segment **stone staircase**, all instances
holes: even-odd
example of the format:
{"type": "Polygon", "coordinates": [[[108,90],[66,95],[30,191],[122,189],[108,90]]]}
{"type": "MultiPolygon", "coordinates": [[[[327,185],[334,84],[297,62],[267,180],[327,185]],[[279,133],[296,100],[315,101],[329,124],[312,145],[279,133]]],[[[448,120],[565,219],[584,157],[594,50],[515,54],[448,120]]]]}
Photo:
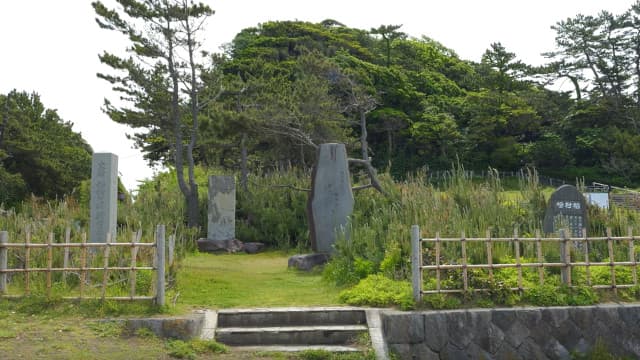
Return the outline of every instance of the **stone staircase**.
{"type": "Polygon", "coordinates": [[[365,310],[357,308],[338,308],[325,307],[321,308],[282,308],[262,309],[222,310],[215,312],[208,311],[206,318],[202,338],[214,338],[219,342],[232,347],[236,350],[263,351],[301,351],[311,349],[320,349],[337,352],[345,352],[360,351],[364,345],[357,345],[358,338],[370,331],[367,325],[367,314],[365,310]]]}

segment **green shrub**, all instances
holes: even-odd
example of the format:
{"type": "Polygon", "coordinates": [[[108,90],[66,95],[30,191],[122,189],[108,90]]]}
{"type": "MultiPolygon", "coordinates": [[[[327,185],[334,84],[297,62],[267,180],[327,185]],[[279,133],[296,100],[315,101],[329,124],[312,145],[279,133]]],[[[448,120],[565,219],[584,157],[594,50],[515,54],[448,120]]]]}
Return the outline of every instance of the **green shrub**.
{"type": "Polygon", "coordinates": [[[238,192],[237,215],[237,236],[240,240],[250,242],[261,242],[267,245],[284,249],[294,248],[307,251],[310,247],[306,215],[307,193],[294,189],[310,188],[310,174],[295,169],[288,172],[266,174],[265,176],[251,178],[248,192],[238,192]]]}
{"type": "Polygon", "coordinates": [[[226,353],[230,350],[223,344],[219,343],[214,340],[209,340],[195,339],[190,341],[191,346],[196,353],[201,354],[207,353],[214,354],[219,354],[226,353]]]}
{"type": "Polygon", "coordinates": [[[595,291],[591,287],[579,286],[574,288],[570,288],[565,286],[558,286],[550,284],[545,284],[532,287],[524,292],[524,297],[526,301],[534,305],[543,306],[565,306],[569,305],[574,306],[579,306],[590,305],[598,303],[599,297],[595,291]]]}
{"type": "Polygon", "coordinates": [[[407,262],[408,257],[403,256],[402,249],[398,242],[391,242],[386,248],[384,257],[380,264],[380,271],[386,276],[390,278],[397,279],[404,279],[408,275],[407,271],[410,266],[407,262]]]}
{"type": "Polygon", "coordinates": [[[339,287],[342,286],[354,285],[360,280],[354,270],[353,261],[347,257],[336,257],[325,265],[322,274],[325,281],[332,283],[339,287]]]}
{"type": "Polygon", "coordinates": [[[194,339],[187,342],[180,340],[173,340],[167,341],[166,346],[169,355],[176,358],[185,359],[195,359],[198,354],[218,354],[227,353],[228,351],[227,347],[213,340],[194,339]]]}
{"type": "Polygon", "coordinates": [[[543,306],[565,306],[569,304],[569,300],[567,294],[563,291],[559,291],[555,285],[546,284],[534,286],[525,291],[525,300],[534,305],[543,306]]]}
{"type": "Polygon", "coordinates": [[[574,306],[583,306],[597,304],[600,300],[598,295],[596,291],[590,287],[582,286],[571,288],[569,291],[568,304],[574,306]]]}
{"type": "Polygon", "coordinates": [[[139,294],[145,295],[150,293],[154,279],[154,275],[153,271],[149,270],[137,270],[136,273],[136,293],[139,294]]]}
{"type": "Polygon", "coordinates": [[[328,351],[324,350],[307,350],[300,352],[299,357],[300,359],[305,360],[328,360],[332,359],[332,353],[328,351]]]}
{"type": "Polygon", "coordinates": [[[136,329],[134,333],[135,336],[143,338],[153,338],[157,336],[155,334],[150,328],[146,327],[141,327],[137,329],[136,329]]]}
{"type": "Polygon", "coordinates": [[[100,337],[117,337],[123,334],[124,325],[122,322],[110,321],[96,321],[88,323],[88,327],[96,333],[100,337]]]}
{"type": "Polygon", "coordinates": [[[423,297],[423,303],[433,309],[437,310],[450,309],[454,309],[459,308],[462,304],[461,300],[454,296],[440,293],[441,294],[429,294],[423,297]]]}
{"type": "Polygon", "coordinates": [[[586,353],[571,352],[571,358],[575,360],[621,360],[632,359],[631,357],[619,356],[612,354],[610,350],[608,345],[603,340],[599,338],[596,342],[594,346],[586,353]]]}
{"type": "Polygon", "coordinates": [[[350,305],[369,306],[379,307],[398,306],[403,309],[410,309],[416,307],[412,295],[412,291],[410,283],[406,281],[398,281],[390,279],[380,274],[371,275],[361,281],[354,287],[350,289],[342,291],[339,296],[340,301],[344,302],[350,305]]]}
{"type": "Polygon", "coordinates": [[[350,353],[335,353],[324,350],[306,350],[294,355],[289,356],[286,358],[292,360],[296,359],[303,360],[372,360],[376,359],[375,353],[372,351],[366,351],[363,353],[358,352],[350,353]]]}
{"type": "Polygon", "coordinates": [[[189,343],[181,340],[170,340],[166,344],[167,351],[170,356],[181,359],[187,359],[191,360],[196,358],[196,353],[189,343]]]}

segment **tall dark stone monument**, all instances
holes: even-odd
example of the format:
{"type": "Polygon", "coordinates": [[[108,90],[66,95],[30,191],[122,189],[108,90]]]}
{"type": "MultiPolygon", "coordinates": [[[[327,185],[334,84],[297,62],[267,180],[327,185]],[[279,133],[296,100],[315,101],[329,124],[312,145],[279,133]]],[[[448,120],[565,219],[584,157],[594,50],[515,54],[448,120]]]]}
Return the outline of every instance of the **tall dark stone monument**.
{"type": "Polygon", "coordinates": [[[345,144],[329,143],[320,145],[317,152],[317,161],[312,174],[312,187],[307,208],[310,225],[310,234],[312,249],[319,253],[332,253],[334,250],[333,246],[340,232],[345,231],[349,217],[352,213],[354,204],[345,144]]]}
{"type": "Polygon", "coordinates": [[[562,185],[551,195],[545,215],[543,227],[544,232],[548,234],[555,233],[562,228],[567,228],[571,233],[571,237],[581,237],[583,228],[588,228],[587,206],[586,201],[583,195],[575,186],[569,185],[562,185]]]}

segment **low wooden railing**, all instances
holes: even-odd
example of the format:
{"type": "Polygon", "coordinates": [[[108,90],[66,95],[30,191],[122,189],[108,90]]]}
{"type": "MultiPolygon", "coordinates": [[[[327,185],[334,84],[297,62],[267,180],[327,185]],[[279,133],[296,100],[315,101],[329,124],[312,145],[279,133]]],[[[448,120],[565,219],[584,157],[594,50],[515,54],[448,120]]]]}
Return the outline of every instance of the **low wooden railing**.
{"type": "Polygon", "coordinates": [[[486,269],[490,280],[494,278],[494,269],[517,268],[517,286],[509,288],[514,291],[527,290],[523,283],[523,269],[530,268],[538,268],[538,281],[540,285],[544,284],[545,278],[545,268],[561,268],[561,282],[569,287],[574,286],[571,277],[571,269],[575,267],[585,267],[586,286],[596,289],[610,289],[617,293],[617,289],[634,287],[638,285],[637,269],[638,265],[635,252],[635,245],[636,237],[629,228],[628,235],[615,237],[611,235],[611,230],[607,228],[607,237],[587,237],[585,229],[582,237],[574,238],[566,236],[569,231],[560,231],[560,237],[542,237],[538,231],[533,238],[521,238],[515,232],[513,237],[503,238],[493,238],[488,230],[485,238],[466,238],[464,232],[459,238],[441,238],[438,233],[435,238],[421,238],[419,225],[413,225],[411,230],[412,258],[412,278],[413,296],[416,301],[421,301],[423,294],[447,293],[485,292],[492,290],[487,288],[470,288],[469,283],[469,269],[486,269]],[[513,247],[515,263],[493,263],[493,248],[495,244],[500,242],[509,242],[513,247]],[[460,263],[442,263],[442,245],[448,242],[456,242],[460,244],[461,252],[460,263]],[[461,269],[462,287],[453,289],[442,289],[442,271],[461,269]],[[470,263],[467,254],[467,247],[468,243],[484,243],[486,247],[486,263],[470,263]],[[610,284],[592,284],[590,269],[596,266],[604,266],[609,267],[610,277],[610,284]],[[606,241],[607,247],[608,261],[591,261],[591,243],[598,241],[606,241]],[[543,243],[556,243],[559,248],[560,262],[546,262],[542,248],[543,243]],[[616,281],[616,267],[631,267],[632,284],[621,284],[616,281]],[[527,261],[522,258],[521,247],[522,243],[535,243],[536,262],[527,261]],[[435,271],[435,289],[423,290],[423,271],[435,271]],[[623,242],[629,259],[625,261],[615,261],[614,242],[623,242]],[[424,243],[432,243],[435,254],[432,264],[425,264],[423,258],[423,247],[424,243]],[[578,260],[578,255],[582,255],[584,260],[578,260]]]}
{"type": "Polygon", "coordinates": [[[112,242],[112,235],[107,236],[107,242],[101,243],[87,242],[86,233],[82,234],[80,243],[70,243],[69,229],[65,233],[65,243],[54,243],[54,233],[50,233],[46,243],[32,243],[30,232],[26,233],[24,242],[9,242],[9,234],[5,231],[0,231],[0,296],[5,297],[28,296],[31,292],[31,273],[45,273],[46,279],[46,297],[52,297],[52,273],[61,272],[64,279],[69,272],[76,272],[79,277],[79,296],[66,296],[62,298],[71,299],[147,300],[154,300],[159,305],[164,305],[165,273],[165,225],[158,225],[155,234],[155,241],[151,243],[140,242],[140,233],[133,235],[131,242],[112,242]],[[106,296],[110,271],[129,271],[130,296],[106,296]],[[136,295],[136,271],[150,270],[155,272],[155,296],[142,296],[136,295]],[[129,266],[116,266],[110,265],[111,249],[130,247],[131,254],[129,266]],[[102,271],[101,296],[86,296],[88,273],[102,271]],[[20,274],[24,274],[24,289],[22,295],[8,295],[7,279],[9,274],[20,274]],[[22,249],[24,254],[23,266],[19,268],[8,268],[9,249],[22,249]],[[138,266],[138,251],[142,248],[150,248],[154,250],[153,263],[146,266],[138,266]],[[31,260],[31,249],[46,249],[46,266],[35,267],[31,260]],[[80,266],[69,266],[69,253],[72,248],[78,248],[80,253],[80,266]],[[88,256],[102,254],[102,266],[91,265],[87,263],[88,256]],[[62,264],[54,264],[54,250],[64,250],[62,264]]]}

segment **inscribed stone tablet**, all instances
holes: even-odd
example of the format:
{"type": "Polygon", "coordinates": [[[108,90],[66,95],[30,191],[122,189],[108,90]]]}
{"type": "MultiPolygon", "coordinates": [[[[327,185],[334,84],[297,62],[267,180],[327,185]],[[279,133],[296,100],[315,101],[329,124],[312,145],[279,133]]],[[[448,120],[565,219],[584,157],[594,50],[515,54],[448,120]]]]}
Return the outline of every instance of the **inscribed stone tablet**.
{"type": "Polygon", "coordinates": [[[207,238],[213,240],[230,240],[235,239],[235,219],[236,203],[235,180],[233,176],[210,176],[208,192],[209,196],[208,207],[208,217],[207,238]]]}
{"type": "Polygon", "coordinates": [[[354,200],[352,192],[345,145],[341,144],[329,143],[331,144],[321,144],[317,153],[317,160],[312,177],[312,188],[308,204],[308,210],[310,225],[310,233],[312,248],[315,252],[326,253],[331,253],[339,232],[346,230],[349,217],[353,212],[354,200]]]}
{"type": "Polygon", "coordinates": [[[118,184],[117,179],[118,163],[118,159],[117,155],[110,153],[94,153],[92,160],[90,211],[90,242],[106,242],[109,232],[114,238],[116,234],[117,218],[117,190],[118,184]]]}
{"type": "Polygon", "coordinates": [[[545,215],[544,224],[544,233],[554,233],[563,228],[570,229],[572,237],[582,237],[582,228],[588,228],[587,205],[584,196],[579,192],[575,186],[569,185],[562,185],[551,195],[545,215]]]}

